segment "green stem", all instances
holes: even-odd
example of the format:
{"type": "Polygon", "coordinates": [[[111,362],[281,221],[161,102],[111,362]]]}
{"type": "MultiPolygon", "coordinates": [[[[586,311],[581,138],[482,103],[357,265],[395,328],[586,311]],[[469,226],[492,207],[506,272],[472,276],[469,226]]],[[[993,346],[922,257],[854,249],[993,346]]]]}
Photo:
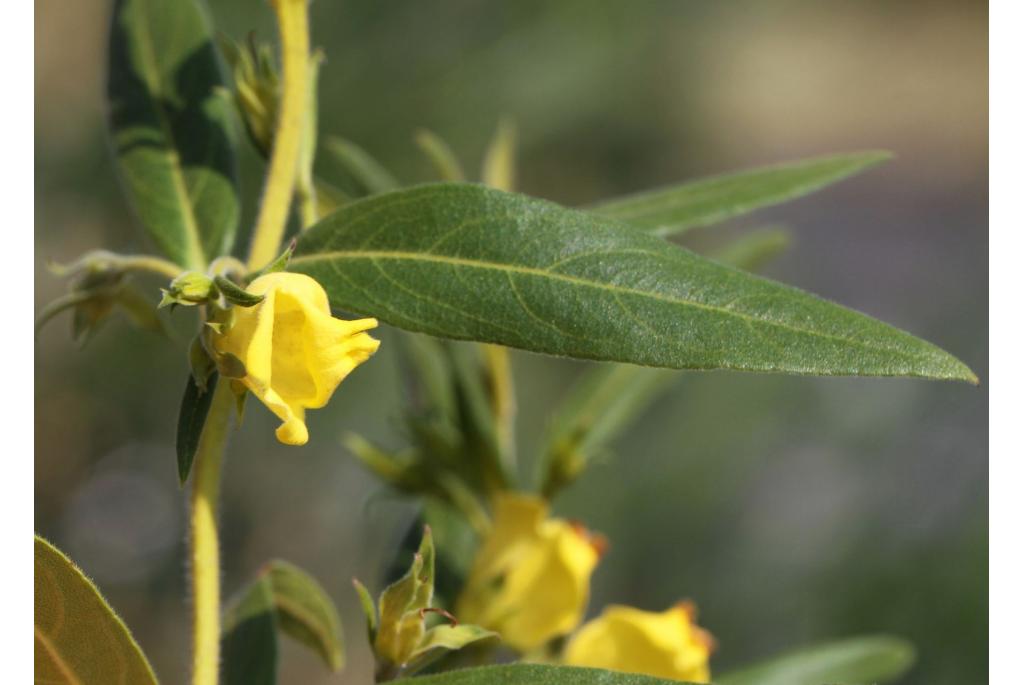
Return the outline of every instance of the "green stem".
{"type": "Polygon", "coordinates": [[[278,254],[285,230],[295,184],[301,150],[308,99],[309,44],[307,0],[272,0],[278,23],[281,42],[282,66],[282,93],[267,177],[248,262],[250,270],[258,269],[274,259],[278,254]]]}
{"type": "Polygon", "coordinates": [[[220,485],[220,477],[234,397],[228,382],[223,380],[218,382],[196,453],[191,501],[191,573],[193,596],[193,685],[216,685],[218,680],[220,639],[220,580],[219,547],[216,514],[220,485]]]}

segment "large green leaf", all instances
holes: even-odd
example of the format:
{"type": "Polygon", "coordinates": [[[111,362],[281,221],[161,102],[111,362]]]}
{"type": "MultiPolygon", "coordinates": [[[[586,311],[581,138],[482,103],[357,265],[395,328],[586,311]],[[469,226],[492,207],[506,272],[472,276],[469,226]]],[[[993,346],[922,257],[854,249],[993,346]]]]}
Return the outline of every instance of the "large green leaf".
{"type": "Polygon", "coordinates": [[[802,196],[843,179],[889,158],[889,153],[872,151],[816,158],[707,178],[679,185],[643,192],[602,202],[587,208],[594,212],[626,222],[633,226],[658,235],[678,234],[690,229],[716,223],[735,216],[802,196]]]}
{"type": "Polygon", "coordinates": [[[456,670],[434,675],[402,679],[395,681],[395,685],[598,685],[681,685],[682,681],[664,679],[641,675],[616,672],[599,669],[531,664],[513,664],[511,665],[489,666],[456,670]]]}
{"type": "Polygon", "coordinates": [[[234,135],[230,118],[231,102],[218,88],[226,85],[205,12],[198,0],[116,0],[110,38],[108,91],[111,133],[123,183],[149,237],[164,254],[184,267],[202,269],[211,258],[230,250],[239,216],[234,135]]]}
{"type": "Polygon", "coordinates": [[[532,198],[467,184],[432,184],[368,198],[343,207],[302,235],[288,269],[311,275],[325,286],[334,307],[377,317],[396,326],[437,336],[497,343],[543,353],[684,369],[726,369],[828,375],[912,376],[977,381],[966,366],[939,348],[863,315],[791,288],[711,261],[618,222],[532,198]]]}
{"type": "Polygon", "coordinates": [[[110,683],[155,684],[156,679],[148,662],[126,627],[109,606],[96,588],[66,556],[41,537],[36,536],[34,546],[35,597],[34,602],[34,656],[35,682],[74,685],[106,685],[110,683]]]}
{"type": "Polygon", "coordinates": [[[907,641],[898,638],[885,636],[872,636],[846,639],[786,654],[763,663],[715,678],[716,685],[820,685],[825,682],[846,685],[868,685],[891,682],[907,671],[915,659],[914,649],[907,641]]]}

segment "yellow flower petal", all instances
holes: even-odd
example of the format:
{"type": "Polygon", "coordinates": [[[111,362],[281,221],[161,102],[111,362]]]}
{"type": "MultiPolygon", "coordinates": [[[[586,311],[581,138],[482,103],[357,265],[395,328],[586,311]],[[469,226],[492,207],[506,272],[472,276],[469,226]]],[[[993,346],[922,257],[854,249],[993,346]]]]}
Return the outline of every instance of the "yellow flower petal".
{"type": "Polygon", "coordinates": [[[569,665],[594,667],[699,683],[710,682],[708,661],[714,642],[708,633],[695,624],[695,611],[690,603],[682,603],[663,612],[649,612],[630,607],[614,605],[607,607],[599,617],[587,623],[571,638],[565,649],[564,660],[569,665]]]}
{"type": "Polygon", "coordinates": [[[352,370],[375,352],[380,343],[364,332],[377,326],[377,321],[371,318],[349,321],[332,318],[326,293],[314,279],[300,274],[277,272],[257,278],[249,286],[248,291],[266,298],[254,307],[234,307],[232,323],[227,331],[214,338],[214,346],[221,354],[232,354],[244,364],[246,371],[242,383],[284,423],[275,431],[278,439],[285,444],[300,445],[308,441],[308,431],[305,424],[305,410],[325,406],[338,385],[352,370]]]}
{"type": "Polygon", "coordinates": [[[456,606],[456,614],[461,621],[476,624],[500,633],[504,642],[522,652],[532,651],[551,639],[570,632],[581,621],[589,595],[590,577],[600,556],[599,547],[583,528],[563,520],[548,518],[548,504],[543,500],[526,494],[504,493],[496,497],[494,525],[475,560],[465,589],[456,606]]]}

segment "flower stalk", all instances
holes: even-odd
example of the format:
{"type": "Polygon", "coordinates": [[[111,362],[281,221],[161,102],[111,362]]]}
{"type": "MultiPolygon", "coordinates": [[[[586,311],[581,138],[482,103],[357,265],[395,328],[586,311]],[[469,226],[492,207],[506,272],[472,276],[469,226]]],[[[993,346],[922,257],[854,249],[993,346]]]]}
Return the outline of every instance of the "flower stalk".
{"type": "Polygon", "coordinates": [[[218,679],[220,636],[220,580],[219,547],[216,513],[220,487],[220,475],[227,438],[229,419],[235,401],[228,382],[221,381],[211,391],[215,393],[196,453],[193,485],[191,497],[191,519],[190,524],[192,588],[193,592],[193,685],[216,685],[218,679]]]}
{"type": "Polygon", "coordinates": [[[278,255],[285,229],[298,171],[308,99],[309,45],[307,0],[273,0],[272,4],[278,21],[281,44],[282,74],[282,91],[269,168],[248,262],[249,269],[259,269],[278,255]]]}

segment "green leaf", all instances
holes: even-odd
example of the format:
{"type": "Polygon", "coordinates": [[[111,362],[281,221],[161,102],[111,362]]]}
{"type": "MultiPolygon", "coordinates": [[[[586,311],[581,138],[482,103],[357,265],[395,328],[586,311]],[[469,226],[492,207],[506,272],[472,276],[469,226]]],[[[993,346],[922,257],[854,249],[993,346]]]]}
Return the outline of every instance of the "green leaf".
{"type": "Polygon", "coordinates": [[[665,679],[642,675],[617,672],[600,669],[532,664],[497,665],[448,671],[440,674],[395,680],[393,685],[683,685],[681,681],[665,679]]]}
{"type": "Polygon", "coordinates": [[[542,486],[542,493],[549,497],[574,480],[592,457],[602,449],[635,419],[678,376],[668,370],[616,364],[603,364],[587,371],[574,386],[555,414],[552,423],[552,429],[542,461],[547,469],[542,486]]]}
{"type": "Polygon", "coordinates": [[[162,253],[184,267],[203,270],[210,259],[227,252],[231,246],[240,214],[236,174],[235,136],[231,123],[231,104],[222,89],[226,84],[204,8],[195,0],[118,0],[114,7],[110,41],[108,93],[112,139],[124,186],[142,221],[144,229],[162,253]]]}
{"type": "Polygon", "coordinates": [[[892,682],[906,672],[915,661],[915,653],[912,645],[902,639],[886,636],[871,636],[845,639],[790,653],[770,660],[764,663],[714,678],[717,685],[820,685],[824,683],[841,683],[845,685],[868,685],[892,682]]]}
{"type": "Polygon", "coordinates": [[[278,655],[277,632],[278,625],[271,580],[263,574],[246,588],[239,598],[230,604],[224,613],[222,641],[222,679],[225,685],[272,685],[276,684],[278,655]]]}
{"type": "Polygon", "coordinates": [[[344,667],[344,653],[341,624],[336,608],[320,584],[311,576],[297,567],[285,561],[271,561],[265,574],[271,583],[279,625],[284,632],[317,653],[332,671],[337,671],[344,667]]]}
{"type": "Polygon", "coordinates": [[[376,194],[396,189],[400,186],[399,182],[375,159],[363,149],[351,141],[336,136],[332,136],[327,139],[326,144],[327,149],[362,188],[368,194],[376,194]]]}
{"type": "Polygon", "coordinates": [[[259,575],[225,611],[223,638],[225,679],[229,684],[274,683],[276,676],[277,646],[276,629],[280,630],[318,654],[332,672],[344,667],[344,653],[340,620],[333,602],[315,579],[294,565],[279,559],[268,563],[259,575]]]}
{"type": "Polygon", "coordinates": [[[200,390],[192,373],[189,373],[179,413],[177,430],[176,449],[179,480],[182,485],[187,481],[194,459],[210,407],[217,381],[216,372],[209,377],[205,391],[200,390]]]}
{"type": "Polygon", "coordinates": [[[65,683],[69,685],[106,685],[110,683],[156,684],[157,680],[148,662],[127,628],[90,581],[64,554],[37,535],[34,544],[34,661],[35,683],[65,683]]]}
{"type": "Polygon", "coordinates": [[[548,354],[684,369],[723,369],[826,375],[906,376],[977,381],[973,373],[962,363],[935,346],[867,317],[798,290],[718,264],[618,222],[525,196],[466,184],[431,184],[361,200],[340,209],[301,236],[289,269],[311,275],[327,289],[333,307],[379,318],[398,327],[442,337],[490,342],[548,354]]]}
{"type": "Polygon", "coordinates": [[[756,271],[762,266],[787,248],[792,240],[790,232],[781,228],[766,227],[752,231],[716,251],[709,254],[710,258],[725,264],[748,271],[756,271]]]}
{"type": "Polygon", "coordinates": [[[628,223],[647,232],[662,236],[679,234],[693,228],[709,225],[762,208],[806,195],[891,158],[888,152],[869,151],[816,158],[717,176],[601,202],[586,208],[593,212],[628,223]]]}

